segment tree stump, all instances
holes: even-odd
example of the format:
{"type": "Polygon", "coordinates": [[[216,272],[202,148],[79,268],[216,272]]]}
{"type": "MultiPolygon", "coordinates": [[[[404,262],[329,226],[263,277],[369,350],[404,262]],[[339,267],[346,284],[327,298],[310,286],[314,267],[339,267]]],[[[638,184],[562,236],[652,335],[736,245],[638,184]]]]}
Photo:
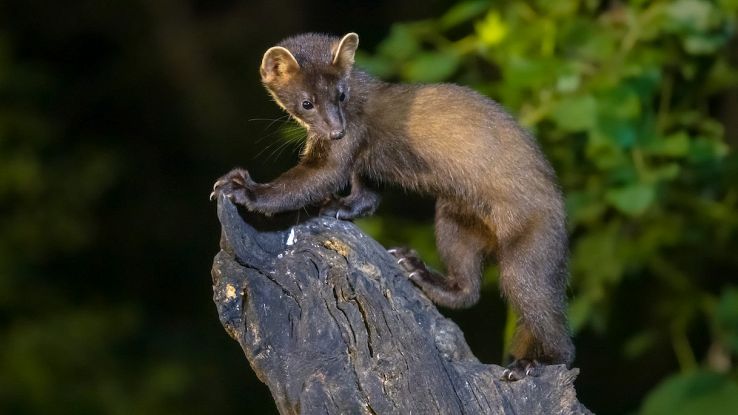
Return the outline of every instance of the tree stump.
{"type": "Polygon", "coordinates": [[[300,217],[296,213],[267,218],[243,212],[221,195],[218,199],[218,216],[222,225],[221,250],[215,257],[212,271],[214,298],[222,324],[229,335],[239,342],[256,375],[269,387],[279,412],[283,414],[513,414],[570,414],[591,413],[577,400],[573,382],[579,371],[561,366],[546,366],[541,376],[513,382],[501,381],[502,367],[480,363],[473,355],[457,325],[440,314],[432,303],[407,279],[386,250],[352,223],[324,217],[300,217]]]}

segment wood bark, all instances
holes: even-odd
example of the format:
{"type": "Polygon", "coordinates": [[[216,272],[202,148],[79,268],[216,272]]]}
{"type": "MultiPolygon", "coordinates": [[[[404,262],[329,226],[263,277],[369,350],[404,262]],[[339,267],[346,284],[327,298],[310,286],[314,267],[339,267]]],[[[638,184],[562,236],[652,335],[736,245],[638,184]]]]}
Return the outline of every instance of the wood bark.
{"type": "Polygon", "coordinates": [[[480,363],[471,352],[459,327],[439,313],[434,305],[405,276],[383,247],[350,222],[295,213],[269,218],[242,212],[222,195],[218,200],[218,214],[222,227],[221,250],[215,257],[212,270],[214,298],[222,324],[229,335],[239,342],[256,375],[269,387],[280,414],[581,414],[590,412],[577,401],[573,382],[579,371],[561,366],[547,366],[540,377],[531,377],[515,382],[500,381],[503,367],[480,363]]]}

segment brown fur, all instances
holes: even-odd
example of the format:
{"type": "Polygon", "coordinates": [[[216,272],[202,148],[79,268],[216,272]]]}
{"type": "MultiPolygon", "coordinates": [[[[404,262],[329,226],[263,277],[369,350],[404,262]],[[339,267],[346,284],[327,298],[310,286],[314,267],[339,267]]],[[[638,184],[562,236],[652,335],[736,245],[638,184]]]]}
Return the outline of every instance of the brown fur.
{"type": "Polygon", "coordinates": [[[501,269],[501,290],[521,318],[511,351],[516,361],[571,364],[575,351],[568,332],[565,308],[567,245],[564,207],[553,170],[532,138],[497,103],[465,87],[450,84],[410,85],[384,83],[352,67],[358,38],[305,34],[286,40],[266,53],[261,71],[264,84],[277,102],[308,129],[308,142],[300,164],[267,185],[252,183],[245,171],[239,170],[217,183],[237,183],[229,190],[233,199],[251,209],[269,214],[319,203],[350,182],[353,191],[328,211],[345,220],[374,212],[380,197],[362,183],[364,179],[395,184],[413,191],[436,196],[436,246],[447,268],[446,277],[432,272],[408,252],[395,251],[413,279],[434,302],[449,307],[466,307],[478,301],[484,258],[495,255],[501,269]],[[343,129],[345,137],[329,140],[331,133],[343,129]],[[305,111],[302,102],[311,101],[313,108],[305,111]],[[342,92],[347,97],[342,103],[339,98],[342,92]]]}

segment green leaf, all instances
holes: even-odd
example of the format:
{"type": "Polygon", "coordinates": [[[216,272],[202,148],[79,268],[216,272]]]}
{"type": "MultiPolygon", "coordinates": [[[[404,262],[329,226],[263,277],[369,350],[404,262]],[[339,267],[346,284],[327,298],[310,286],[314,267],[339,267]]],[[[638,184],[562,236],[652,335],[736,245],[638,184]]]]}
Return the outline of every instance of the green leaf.
{"type": "Polygon", "coordinates": [[[650,142],[644,148],[645,151],[651,154],[663,156],[680,157],[687,155],[690,150],[690,137],[686,132],[682,131],[663,138],[657,138],[650,142]]]}
{"type": "Polygon", "coordinates": [[[458,67],[461,59],[456,55],[452,53],[436,52],[422,52],[404,67],[402,73],[405,78],[412,81],[421,82],[437,82],[446,80],[455,72],[458,67]]]}
{"type": "Polygon", "coordinates": [[[549,86],[556,82],[556,76],[557,62],[552,59],[544,59],[536,58],[530,59],[527,57],[513,56],[502,62],[502,68],[504,76],[504,87],[509,89],[517,94],[528,89],[536,89],[549,86]]]}
{"type": "Polygon", "coordinates": [[[600,298],[603,294],[602,286],[606,283],[619,281],[625,268],[625,264],[621,249],[621,237],[619,233],[619,225],[614,221],[604,227],[594,228],[587,235],[580,237],[574,247],[572,259],[572,274],[576,277],[586,281],[586,293],[593,298],[600,298]]]}
{"type": "Polygon", "coordinates": [[[580,4],[580,2],[576,0],[557,0],[555,1],[539,1],[537,5],[539,7],[547,14],[552,15],[559,17],[567,17],[571,15],[575,14],[580,4]]]}
{"type": "Polygon", "coordinates": [[[702,371],[692,373],[673,376],[660,384],[647,396],[640,413],[644,415],[682,415],[705,414],[738,414],[738,384],[723,375],[702,371]]]}
{"type": "Polygon", "coordinates": [[[558,103],[551,114],[552,119],[563,129],[571,132],[582,131],[593,128],[596,124],[597,104],[596,100],[590,95],[584,95],[585,96],[564,97],[558,103]]]}
{"type": "Polygon", "coordinates": [[[655,330],[651,330],[642,332],[632,337],[625,342],[624,347],[624,355],[627,357],[632,359],[641,356],[646,352],[651,349],[656,342],[655,330]]]}
{"type": "Polygon", "coordinates": [[[672,180],[678,177],[681,171],[681,166],[677,163],[668,163],[661,166],[650,168],[648,170],[648,174],[651,179],[655,181],[667,181],[672,180]]]}
{"type": "Polygon", "coordinates": [[[477,0],[475,1],[468,1],[457,4],[450,8],[440,19],[440,23],[443,28],[447,29],[469,20],[479,15],[486,10],[490,5],[490,0],[477,0]]]}
{"type": "Polygon", "coordinates": [[[633,119],[641,116],[641,102],[638,93],[632,88],[626,84],[612,88],[602,93],[598,94],[598,108],[600,113],[610,119],[633,119]]]}
{"type": "Polygon", "coordinates": [[[627,160],[622,149],[610,138],[596,130],[589,134],[586,150],[587,158],[596,166],[602,170],[609,170],[617,168],[627,162],[627,160]]]}
{"type": "Polygon", "coordinates": [[[615,32],[604,30],[600,26],[588,21],[579,21],[570,27],[570,31],[564,44],[576,45],[576,50],[579,57],[586,61],[592,60],[597,61],[607,61],[611,60],[613,55],[616,51],[620,40],[615,32]]]}
{"type": "Polygon", "coordinates": [[[583,296],[579,296],[570,301],[568,309],[569,322],[572,332],[576,334],[580,330],[588,323],[592,314],[592,305],[588,298],[583,296]]]}
{"type": "Polygon", "coordinates": [[[369,55],[359,50],[356,53],[356,65],[361,68],[367,71],[373,75],[382,78],[390,77],[394,72],[395,67],[394,66],[393,61],[382,55],[369,55]]]}
{"type": "Polygon", "coordinates": [[[692,140],[691,143],[689,153],[689,160],[694,163],[714,162],[727,155],[729,149],[727,145],[719,139],[703,137],[699,137],[692,140]]]}
{"type": "MultiPolygon", "coordinates": [[[[628,90],[637,94],[640,98],[642,102],[648,102],[652,100],[654,96],[661,89],[662,75],[662,68],[649,63],[645,65],[640,65],[628,68],[628,79],[623,83],[628,86],[628,90]]],[[[647,57],[649,61],[663,59],[659,57],[659,52],[651,50],[642,52],[655,55],[647,57]]]]}
{"type": "Polygon", "coordinates": [[[684,47],[687,52],[696,55],[704,55],[711,54],[718,51],[720,49],[726,44],[730,37],[728,33],[715,33],[711,34],[699,34],[688,36],[683,40],[684,47]]]}
{"type": "Polygon", "coordinates": [[[715,24],[714,8],[710,2],[702,0],[677,0],[670,3],[666,11],[669,18],[668,22],[673,30],[696,32],[704,32],[709,30],[715,24]]]}
{"type": "Polygon", "coordinates": [[[734,353],[738,353],[738,289],[732,287],[725,290],[722,294],[717,305],[716,312],[716,319],[727,344],[734,353]]]}
{"type": "Polygon", "coordinates": [[[416,39],[407,25],[396,24],[390,29],[390,33],[388,37],[380,43],[377,50],[380,54],[395,60],[403,60],[408,59],[420,49],[418,40],[416,39]]]}
{"type": "Polygon", "coordinates": [[[634,145],[636,138],[636,127],[633,123],[614,118],[609,115],[598,117],[597,129],[602,135],[618,145],[621,149],[629,149],[634,145]]]}
{"type": "Polygon", "coordinates": [[[565,74],[561,76],[557,79],[556,86],[557,91],[565,93],[573,92],[577,90],[581,83],[581,76],[577,73],[573,73],[569,74],[565,74]]]}
{"type": "Polygon", "coordinates": [[[630,216],[639,216],[643,214],[654,201],[655,197],[655,190],[652,185],[641,183],[610,190],[606,193],[606,200],[613,206],[623,213],[630,216]]]}
{"type": "Polygon", "coordinates": [[[719,0],[718,3],[719,5],[720,3],[720,7],[724,9],[725,12],[733,12],[738,11],[738,0],[719,0]]]}
{"type": "Polygon", "coordinates": [[[571,225],[576,225],[582,223],[592,222],[600,218],[606,207],[606,203],[602,203],[601,199],[591,192],[577,191],[572,191],[567,194],[566,203],[569,221],[571,225]]]}

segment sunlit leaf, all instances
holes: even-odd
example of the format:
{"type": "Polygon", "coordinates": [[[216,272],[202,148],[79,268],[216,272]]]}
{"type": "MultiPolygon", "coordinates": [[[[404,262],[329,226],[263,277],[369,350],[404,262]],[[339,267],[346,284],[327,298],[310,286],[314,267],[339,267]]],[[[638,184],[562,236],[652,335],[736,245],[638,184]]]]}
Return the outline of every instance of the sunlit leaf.
{"type": "Polygon", "coordinates": [[[500,15],[496,10],[493,10],[488,13],[484,19],[475,25],[476,31],[481,41],[488,46],[494,46],[501,42],[506,36],[508,32],[508,27],[503,21],[500,15]]]}

